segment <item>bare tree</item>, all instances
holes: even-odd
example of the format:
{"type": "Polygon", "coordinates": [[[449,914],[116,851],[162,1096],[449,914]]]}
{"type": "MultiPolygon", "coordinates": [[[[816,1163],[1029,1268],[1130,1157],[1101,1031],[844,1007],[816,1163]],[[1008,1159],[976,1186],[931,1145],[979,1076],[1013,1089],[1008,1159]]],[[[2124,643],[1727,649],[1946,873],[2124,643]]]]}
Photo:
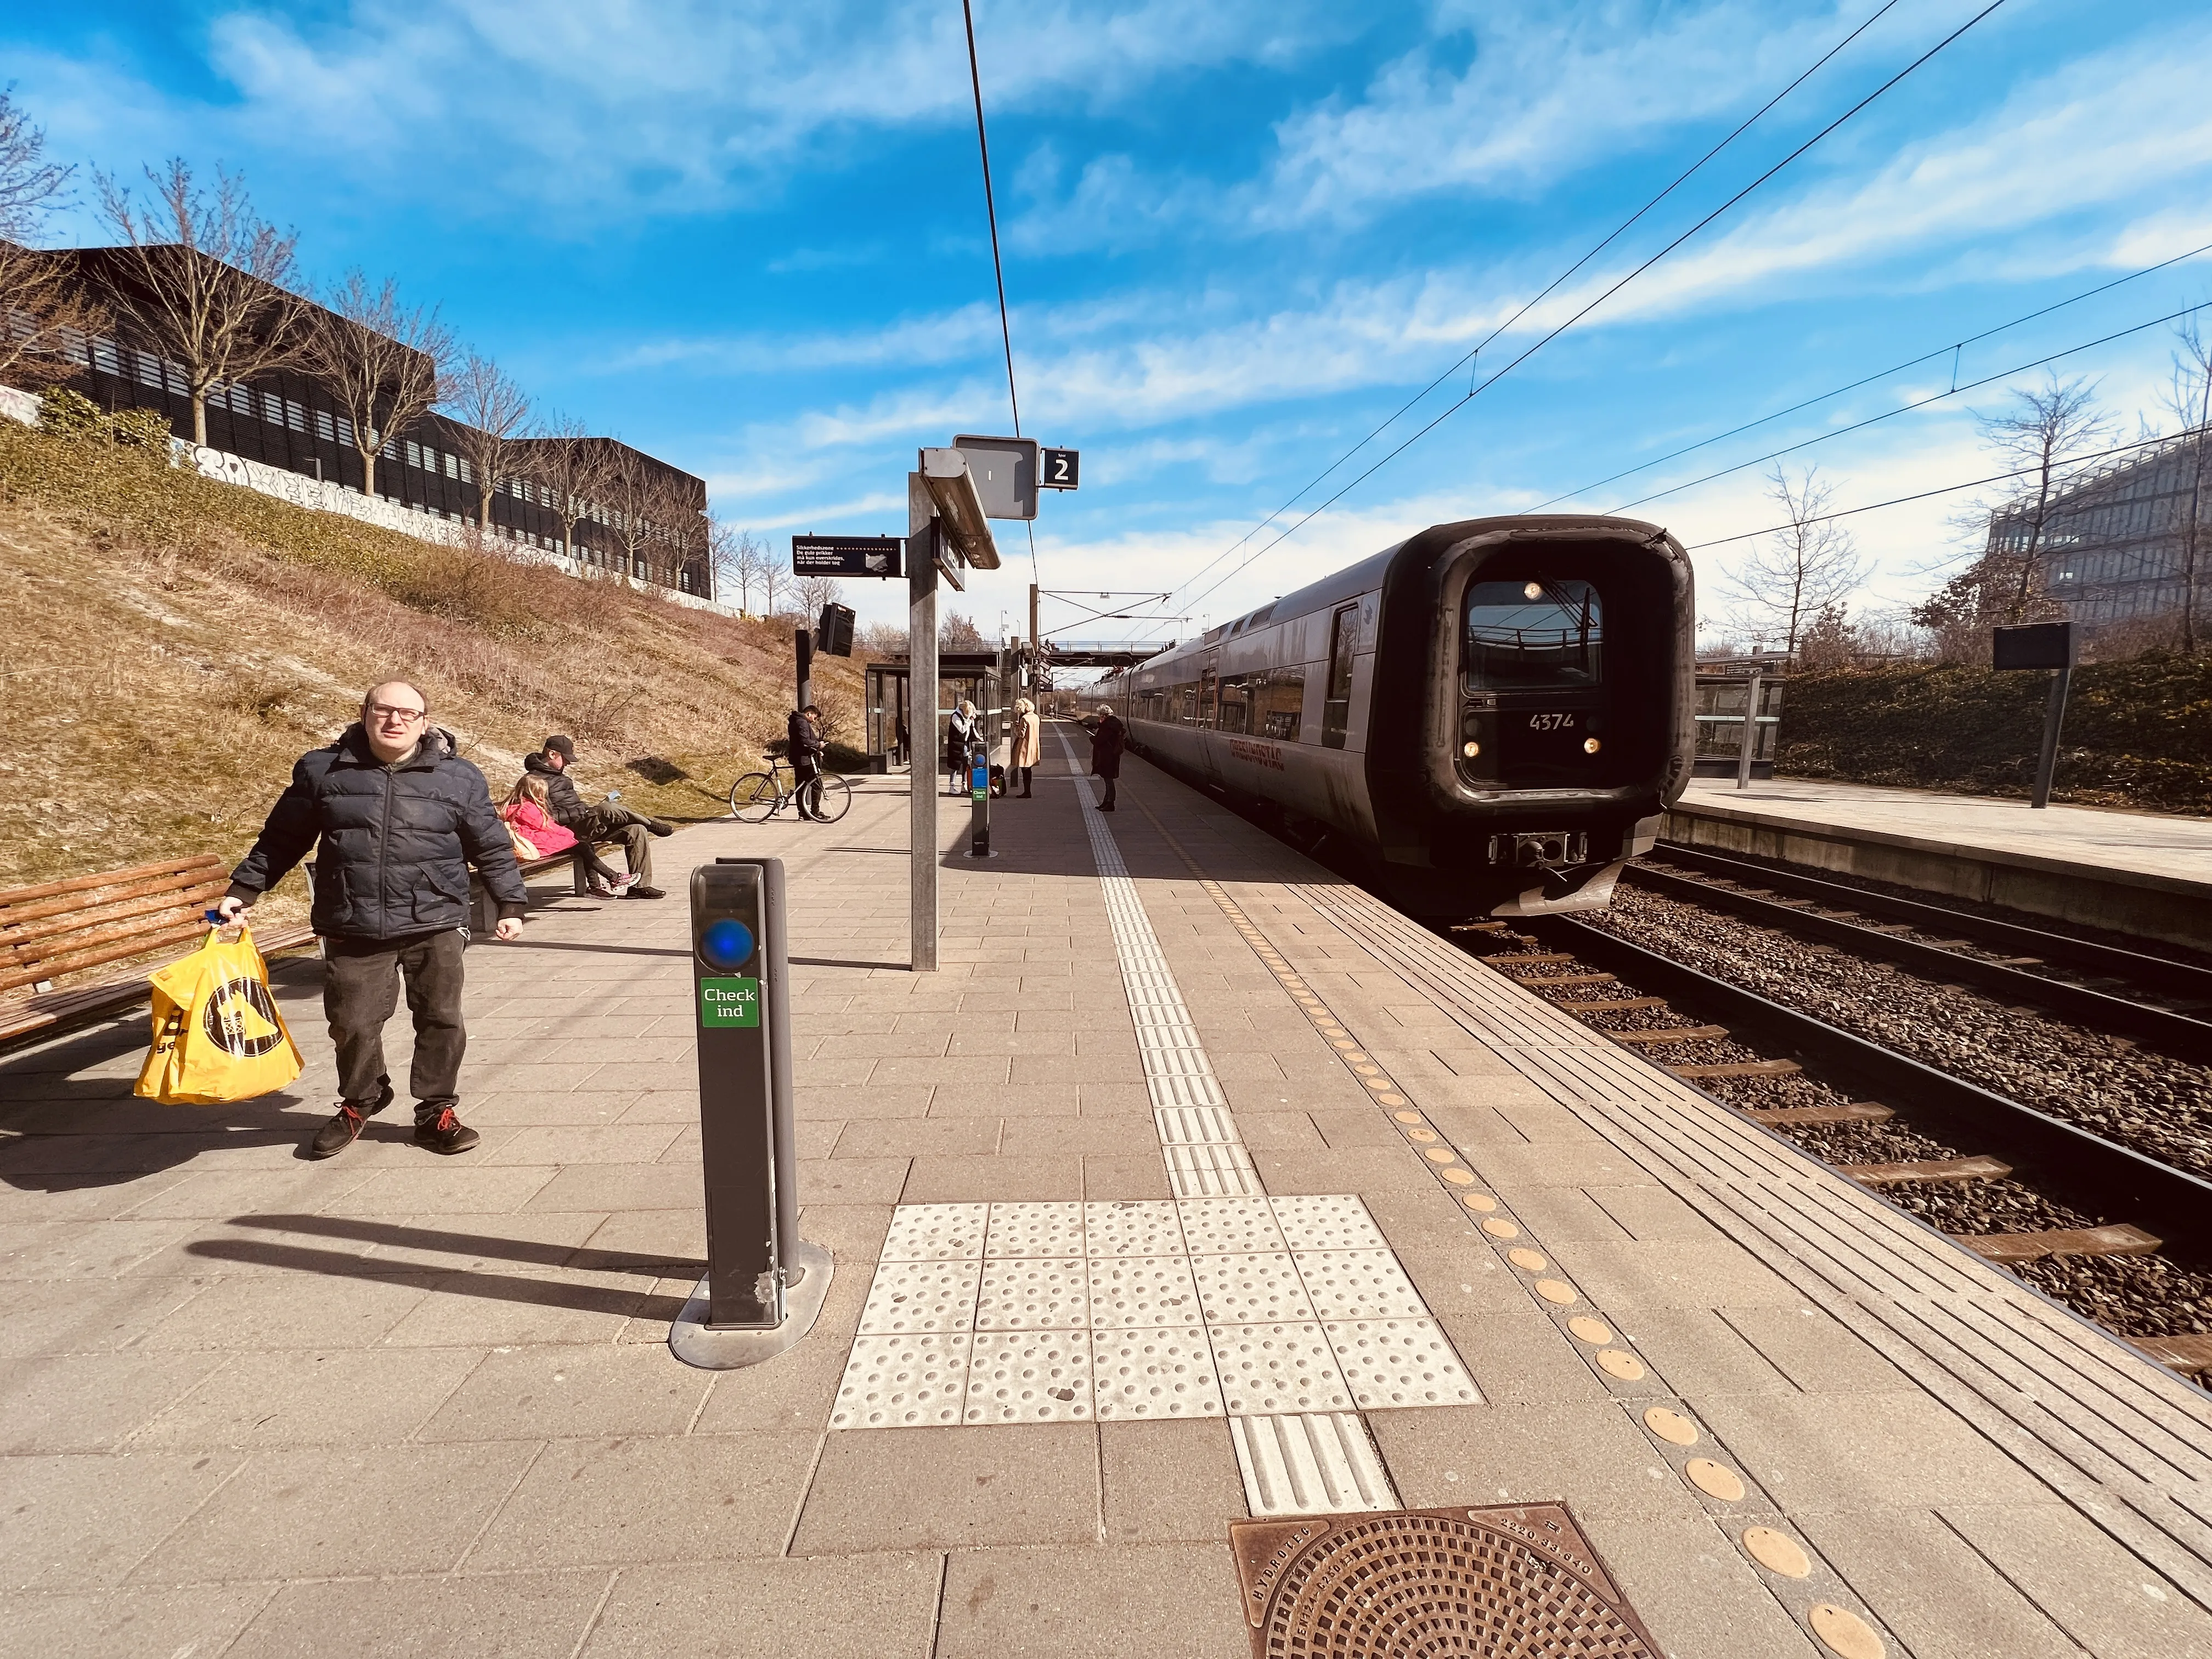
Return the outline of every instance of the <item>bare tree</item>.
{"type": "Polygon", "coordinates": [[[0,239],[18,242],[28,241],[42,229],[47,212],[59,203],[74,168],[48,161],[46,154],[46,136],[14,102],[12,88],[0,89],[0,239]]]}
{"type": "Polygon", "coordinates": [[[649,513],[660,581],[667,587],[682,590],[684,573],[696,571],[702,577],[709,574],[711,522],[697,504],[690,486],[672,475],[656,473],[650,493],[649,513]]]}
{"type": "Polygon", "coordinates": [[[796,578],[791,586],[793,599],[802,615],[808,618],[810,627],[826,605],[840,601],[842,594],[842,584],[836,578],[824,575],[796,578]]]}
{"type": "Polygon", "coordinates": [[[441,377],[450,366],[454,348],[451,331],[438,319],[436,307],[404,307],[393,280],[374,287],[357,268],[325,297],[326,310],[318,313],[308,332],[305,357],[308,368],[346,411],[352,423],[354,442],[362,463],[362,494],[375,495],[375,463],[380,454],[394,455],[398,437],[423,416],[439,398],[441,377]]]}
{"type": "Polygon", "coordinates": [[[491,526],[491,501],[500,485],[517,471],[517,441],[532,414],[529,396],[489,358],[471,349],[443,386],[441,400],[464,428],[456,441],[471,464],[479,496],[478,524],[488,532],[491,526]]]}
{"type": "Polygon", "coordinates": [[[2183,592],[2179,619],[2181,652],[2194,657],[2198,648],[2196,618],[2209,468],[2212,470],[2212,337],[2203,333],[2193,314],[2175,328],[2179,348],[2173,356],[2172,380],[2161,402],[2180,421],[2183,435],[2191,442],[2185,465],[2188,483],[2179,530],[2179,572],[2183,592]]]}
{"type": "Polygon", "coordinates": [[[1722,594],[1732,604],[1736,626],[1759,643],[1777,644],[1793,657],[1814,619],[1833,609],[1837,613],[1869,574],[1848,532],[1827,519],[1832,492],[1811,468],[1794,481],[1780,464],[1769,477],[1768,497],[1790,520],[1762,546],[1755,546],[1735,569],[1722,577],[1722,594]]]}
{"type": "Polygon", "coordinates": [[[657,517],[666,509],[656,476],[634,452],[623,451],[611,460],[603,499],[609,510],[602,520],[623,553],[623,576],[627,584],[641,575],[652,580],[656,555],[664,535],[657,517]]]}
{"type": "Polygon", "coordinates": [[[939,649],[967,653],[987,651],[990,647],[969,617],[957,611],[949,611],[939,625],[939,649]]]}
{"type": "Polygon", "coordinates": [[[10,92],[0,88],[0,380],[19,385],[66,380],[73,368],[64,350],[70,333],[90,334],[102,323],[76,281],[68,258],[27,245],[43,230],[47,212],[60,204],[72,169],[46,160],[45,135],[15,104],[10,92]]]}
{"type": "Polygon", "coordinates": [[[883,657],[907,653],[909,644],[908,630],[895,623],[878,622],[866,624],[860,630],[860,643],[865,650],[875,656],[883,657]]]}
{"type": "Polygon", "coordinates": [[[717,520],[712,530],[717,595],[726,595],[734,587],[740,611],[750,614],[754,593],[762,592],[764,601],[773,583],[773,552],[767,538],[717,520]]]}
{"type": "Polygon", "coordinates": [[[2014,391],[2012,405],[2001,414],[1979,419],[1985,442],[2008,469],[2025,472],[2008,500],[1994,507],[1982,583],[1994,620],[2014,623],[2032,619],[2037,599],[2036,580],[2049,548],[2057,498],[2062,493],[2081,456],[2106,446],[2112,430],[2109,417],[2097,408],[2094,386],[2080,379],[2063,383],[2051,374],[2041,388],[2014,391]],[[1996,532],[1996,519],[2007,519],[2012,532],[2001,547],[1996,532]]]}
{"type": "Polygon", "coordinates": [[[539,501],[559,517],[562,526],[562,550],[573,559],[580,556],[575,540],[575,525],[588,519],[611,526],[611,508],[607,505],[614,470],[614,449],[608,441],[592,436],[580,421],[556,415],[547,421],[524,453],[520,471],[539,488],[539,501]]]}
{"type": "Polygon", "coordinates": [[[255,215],[240,176],[219,169],[212,191],[198,185],[189,164],[177,157],[160,173],[146,169],[153,199],[143,206],[112,175],[97,175],[102,216],[122,240],[131,281],[118,285],[117,308],[150,344],[180,368],[191,407],[195,443],[207,442],[206,400],[212,386],[246,380],[295,359],[303,347],[310,305],[295,289],[297,232],[278,230],[255,215]]]}

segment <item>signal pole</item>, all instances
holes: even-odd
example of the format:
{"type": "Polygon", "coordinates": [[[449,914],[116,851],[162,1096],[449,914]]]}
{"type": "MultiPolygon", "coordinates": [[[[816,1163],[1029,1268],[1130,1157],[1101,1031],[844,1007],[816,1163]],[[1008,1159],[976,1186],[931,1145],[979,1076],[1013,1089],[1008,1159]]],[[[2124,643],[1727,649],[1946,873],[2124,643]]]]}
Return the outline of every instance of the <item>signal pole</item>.
{"type": "Polygon", "coordinates": [[[939,921],[938,815],[933,777],[940,753],[938,732],[939,657],[937,606],[939,548],[935,507],[919,471],[909,474],[907,556],[909,584],[908,686],[910,744],[910,965],[912,971],[937,971],[939,921]]]}

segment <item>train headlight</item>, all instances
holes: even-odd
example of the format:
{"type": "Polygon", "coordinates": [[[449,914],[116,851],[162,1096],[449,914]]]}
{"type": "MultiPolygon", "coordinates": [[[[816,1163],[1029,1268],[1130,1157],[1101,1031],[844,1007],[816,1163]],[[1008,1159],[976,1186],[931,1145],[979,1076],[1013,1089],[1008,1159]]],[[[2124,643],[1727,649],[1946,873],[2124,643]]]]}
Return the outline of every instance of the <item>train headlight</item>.
{"type": "Polygon", "coordinates": [[[1480,745],[1479,742],[1470,740],[1462,744],[1462,755],[1470,760],[1480,755],[1480,745]]]}
{"type": "Polygon", "coordinates": [[[1585,753],[1594,755],[1599,751],[1601,746],[1600,740],[1594,736],[1584,739],[1583,745],[1585,753]]]}
{"type": "Polygon", "coordinates": [[[1534,600],[1541,598],[1543,590],[1540,583],[1531,580],[1524,586],[1523,592],[1526,599],[1534,600]]]}

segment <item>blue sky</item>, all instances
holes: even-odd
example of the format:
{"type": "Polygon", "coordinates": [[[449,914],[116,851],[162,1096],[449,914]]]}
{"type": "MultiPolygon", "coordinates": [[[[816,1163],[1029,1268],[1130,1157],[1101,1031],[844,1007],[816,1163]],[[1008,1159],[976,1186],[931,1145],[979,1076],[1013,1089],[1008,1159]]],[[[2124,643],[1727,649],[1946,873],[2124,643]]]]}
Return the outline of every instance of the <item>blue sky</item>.
{"type": "MultiPolygon", "coordinates": [[[[1593,481],[2212,240],[2212,16],[2185,1],[2013,0],[1286,541],[1239,539],[1881,3],[1321,4],[1298,0],[981,1],[976,16],[1025,431],[1085,452],[1085,489],[1045,501],[1036,553],[1046,588],[1181,589],[1171,609],[1218,622],[1432,522],[1548,501],[1603,509],[1947,387],[1948,356],[1605,489],[1593,481]]],[[[171,154],[243,170],[264,214],[298,228],[310,273],[392,275],[555,406],[706,476],[722,516],[766,532],[900,532],[914,447],[1009,423],[957,0],[909,4],[385,0],[267,6],[172,3],[12,9],[0,22],[0,70],[61,159],[124,173],[171,154]]],[[[1900,0],[1857,40],[1484,355],[1500,363],[1976,13],[1985,0],[1900,0]]],[[[1808,450],[1847,507],[1983,473],[1972,414],[2002,401],[1993,388],[1808,450]]],[[[2212,297],[2212,258],[2197,258],[1965,349],[1959,378],[1972,380],[2212,297]]],[[[1851,520],[1875,574],[1861,603],[1891,605],[1931,585],[1960,496],[1851,520]]],[[[1693,543],[1771,524],[1757,468],[1637,507],[1693,543]]],[[[2123,415],[2153,414],[2170,343],[2157,329],[2065,359],[2123,415]]],[[[962,601],[988,632],[1024,610],[1030,555],[1020,526],[1000,526],[1007,568],[962,601]]],[[[903,593],[857,583],[863,618],[902,614],[903,593]]],[[[97,240],[82,203],[53,237],[97,240]]],[[[1736,550],[1699,556],[1711,577],[1736,550]]]]}

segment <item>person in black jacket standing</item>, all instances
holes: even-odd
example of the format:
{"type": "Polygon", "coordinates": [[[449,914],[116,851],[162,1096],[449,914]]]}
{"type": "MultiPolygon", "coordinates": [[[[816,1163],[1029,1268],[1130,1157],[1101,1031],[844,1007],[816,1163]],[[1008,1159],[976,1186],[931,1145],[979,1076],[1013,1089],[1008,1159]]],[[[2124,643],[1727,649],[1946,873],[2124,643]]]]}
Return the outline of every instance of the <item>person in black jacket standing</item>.
{"type": "Polygon", "coordinates": [[[1109,705],[1100,705],[1097,711],[1098,720],[1093,731],[1091,771],[1104,781],[1104,793],[1097,810],[1109,813],[1116,810],[1116,788],[1121,758],[1127,745],[1126,727],[1109,705]]]}
{"type": "Polygon", "coordinates": [[[803,818],[820,820],[821,767],[826,746],[819,724],[820,712],[817,706],[809,702],[805,708],[792,712],[787,720],[787,752],[793,764],[796,783],[797,809],[803,818]]]}
{"type": "Polygon", "coordinates": [[[341,1097],[336,1115],[309,1143],[308,1157],[331,1157],[357,1139],[365,1120],[393,1101],[381,1040],[404,981],[416,1037],[410,1076],[417,1144],[441,1154],[465,1152],[480,1139],[456,1117],[458,1078],[467,1040],[462,1015],[463,953],[471,910],[469,866],[474,863],[498,906],[497,937],[519,938],[528,896],[483,773],[459,756],[451,733],[428,724],[427,700],[410,683],[392,680],[375,686],[364,697],[361,719],[331,745],[303,755],[252,850],[234,871],[219,910],[232,921],[319,843],[312,921],[326,949],[325,1012],[337,1054],[341,1097]]]}

